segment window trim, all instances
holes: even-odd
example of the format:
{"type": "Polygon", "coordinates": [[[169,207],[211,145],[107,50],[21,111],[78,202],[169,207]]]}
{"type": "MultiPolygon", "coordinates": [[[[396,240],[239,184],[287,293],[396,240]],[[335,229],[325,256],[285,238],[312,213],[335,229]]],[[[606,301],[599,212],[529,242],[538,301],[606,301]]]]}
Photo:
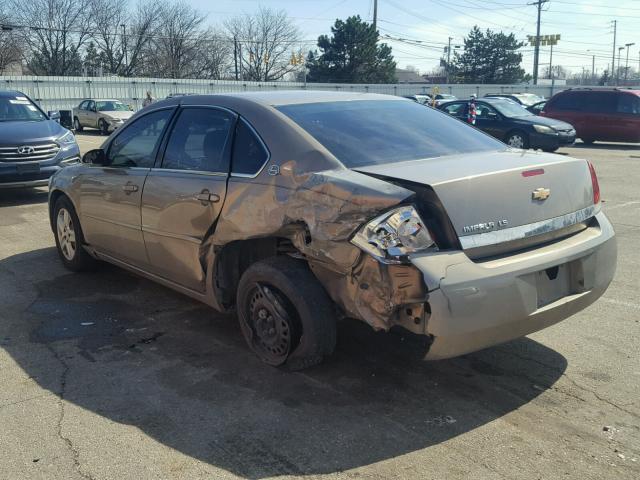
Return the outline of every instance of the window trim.
{"type": "Polygon", "coordinates": [[[253,179],[259,176],[271,159],[271,153],[264,141],[255,128],[243,116],[238,116],[233,136],[233,142],[231,151],[230,166],[230,176],[232,177],[253,179]],[[252,132],[259,141],[267,154],[266,158],[264,162],[255,174],[233,173],[233,156],[235,152],[235,147],[236,131],[237,127],[240,122],[243,122],[252,132]]]}
{"type": "Polygon", "coordinates": [[[160,171],[173,172],[198,174],[228,177],[230,174],[233,150],[233,141],[235,137],[235,131],[238,121],[239,115],[235,112],[227,108],[215,105],[179,105],[174,115],[169,123],[168,127],[159,146],[155,162],[152,168],[153,171],[160,171]],[[233,118],[233,122],[223,152],[228,158],[227,172],[215,172],[207,170],[181,169],[163,168],[166,151],[174,129],[183,111],[191,109],[202,109],[219,110],[229,113],[233,118]]]}
{"type": "Polygon", "coordinates": [[[172,111],[167,122],[164,127],[160,135],[160,141],[154,149],[152,153],[153,160],[151,166],[147,167],[138,167],[114,166],[108,165],[102,166],[102,168],[127,169],[138,169],[149,170],[155,167],[157,163],[160,150],[160,148],[165,140],[168,128],[172,123],[175,116],[176,106],[168,106],[170,107],[159,108],[146,112],[138,117],[132,122],[126,125],[126,127],[118,129],[116,135],[110,139],[105,151],[106,158],[109,158],[114,141],[128,129],[137,123],[137,122],[151,114],[167,110],[172,111]]]}

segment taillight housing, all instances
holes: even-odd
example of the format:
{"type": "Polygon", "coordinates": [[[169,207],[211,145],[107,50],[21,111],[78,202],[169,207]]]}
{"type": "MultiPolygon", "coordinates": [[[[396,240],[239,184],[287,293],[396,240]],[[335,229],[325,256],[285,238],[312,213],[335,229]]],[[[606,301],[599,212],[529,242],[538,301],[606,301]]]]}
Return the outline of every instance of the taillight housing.
{"type": "Polygon", "coordinates": [[[601,196],[599,184],[594,166],[591,162],[587,162],[589,167],[591,178],[593,190],[593,202],[597,205],[601,200],[601,196]]]}

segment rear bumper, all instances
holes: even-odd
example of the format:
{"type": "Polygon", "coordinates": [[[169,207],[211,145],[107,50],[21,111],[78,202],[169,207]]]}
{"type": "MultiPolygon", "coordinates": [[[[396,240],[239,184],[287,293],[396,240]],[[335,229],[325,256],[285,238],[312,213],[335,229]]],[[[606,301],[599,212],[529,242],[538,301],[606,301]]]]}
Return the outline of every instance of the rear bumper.
{"type": "Polygon", "coordinates": [[[596,215],[596,223],[579,234],[540,248],[485,262],[473,262],[462,252],[433,256],[425,255],[412,257],[411,261],[422,273],[428,288],[431,313],[425,332],[435,337],[426,359],[440,359],[458,356],[520,337],[554,324],[584,309],[602,295],[610,283],[615,273],[617,253],[615,234],[606,216],[601,212],[596,215]],[[547,272],[552,276],[558,266],[557,276],[552,281],[547,272]]]}

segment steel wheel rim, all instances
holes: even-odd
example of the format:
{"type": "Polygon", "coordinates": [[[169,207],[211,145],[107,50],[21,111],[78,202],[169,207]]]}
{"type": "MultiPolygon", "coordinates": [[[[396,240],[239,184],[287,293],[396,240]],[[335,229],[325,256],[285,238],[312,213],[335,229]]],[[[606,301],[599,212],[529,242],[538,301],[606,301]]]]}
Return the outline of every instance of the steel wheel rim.
{"type": "Polygon", "coordinates": [[[510,147],[522,149],[524,146],[524,140],[521,135],[512,135],[509,139],[508,143],[510,147]]]}
{"type": "Polygon", "coordinates": [[[56,223],[59,247],[62,254],[67,260],[72,261],[75,256],[77,246],[76,241],[76,237],[72,218],[70,212],[65,208],[61,208],[58,213],[56,223]]]}
{"type": "Polygon", "coordinates": [[[252,335],[251,342],[255,351],[268,363],[274,365],[279,365],[285,362],[291,350],[293,334],[290,315],[285,306],[286,302],[280,293],[267,285],[256,283],[249,289],[249,302],[247,312],[247,323],[252,335]]]}

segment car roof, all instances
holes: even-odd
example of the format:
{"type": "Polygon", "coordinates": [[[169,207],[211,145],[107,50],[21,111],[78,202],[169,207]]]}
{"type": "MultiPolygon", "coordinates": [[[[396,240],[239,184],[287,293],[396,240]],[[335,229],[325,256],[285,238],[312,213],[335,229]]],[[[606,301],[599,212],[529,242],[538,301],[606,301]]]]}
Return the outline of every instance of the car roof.
{"type": "Polygon", "coordinates": [[[0,97],[3,98],[19,96],[24,96],[24,93],[21,92],[16,90],[0,90],[0,97]]]}

